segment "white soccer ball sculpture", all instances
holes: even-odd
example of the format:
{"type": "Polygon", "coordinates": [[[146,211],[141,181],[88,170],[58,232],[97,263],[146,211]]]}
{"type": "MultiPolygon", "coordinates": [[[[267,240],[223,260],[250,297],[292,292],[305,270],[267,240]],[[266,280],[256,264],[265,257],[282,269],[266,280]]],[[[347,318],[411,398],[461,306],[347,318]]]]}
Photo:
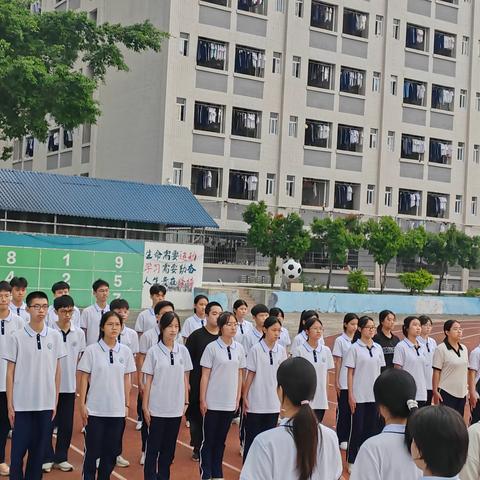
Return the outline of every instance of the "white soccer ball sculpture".
{"type": "Polygon", "coordinates": [[[290,282],[299,278],[302,272],[302,267],[300,263],[293,259],[288,259],[283,263],[282,268],[282,274],[286,281],[290,282]]]}

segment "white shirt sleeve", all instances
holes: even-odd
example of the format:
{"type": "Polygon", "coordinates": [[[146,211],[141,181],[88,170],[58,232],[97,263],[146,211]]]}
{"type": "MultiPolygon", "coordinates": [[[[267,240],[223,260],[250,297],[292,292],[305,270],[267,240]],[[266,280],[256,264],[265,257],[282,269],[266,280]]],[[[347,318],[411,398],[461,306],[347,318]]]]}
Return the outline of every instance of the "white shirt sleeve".
{"type": "Polygon", "coordinates": [[[81,314],[80,319],[80,327],[84,329],[87,329],[88,327],[88,320],[87,315],[88,317],[88,311],[85,309],[84,309],[81,314]]]}
{"type": "Polygon", "coordinates": [[[468,368],[477,372],[480,370],[480,349],[476,348],[475,349],[471,351],[469,358],[469,363],[468,368]]]}
{"type": "Polygon", "coordinates": [[[80,329],[81,334],[79,336],[79,344],[80,342],[79,348],[79,352],[84,352],[86,348],[86,342],[85,333],[84,331],[80,329]]]}
{"type": "Polygon", "coordinates": [[[135,331],[139,333],[144,333],[143,310],[137,317],[134,328],[135,331]]]}
{"type": "Polygon", "coordinates": [[[190,371],[194,368],[193,367],[191,359],[189,352],[187,348],[183,346],[180,346],[184,348],[181,348],[184,364],[184,370],[185,372],[190,371]]]}
{"type": "Polygon", "coordinates": [[[442,370],[444,361],[444,349],[440,346],[435,350],[432,363],[432,367],[439,370],[442,370]]]}
{"type": "Polygon", "coordinates": [[[139,352],[143,354],[147,354],[148,350],[147,338],[144,333],[140,338],[139,343],[139,352]]]}
{"type": "Polygon", "coordinates": [[[254,372],[256,372],[257,366],[256,368],[257,360],[257,349],[251,349],[247,356],[246,366],[247,370],[254,372]]]}
{"type": "Polygon", "coordinates": [[[17,359],[18,349],[18,340],[14,334],[11,339],[11,341],[7,342],[7,348],[5,352],[3,353],[2,358],[13,363],[16,363],[17,359]]]}
{"type": "Polygon", "coordinates": [[[210,368],[210,370],[213,366],[214,355],[211,347],[215,344],[214,343],[210,343],[205,349],[203,353],[200,361],[200,365],[203,367],[210,368]]]}
{"type": "Polygon", "coordinates": [[[143,373],[154,376],[155,365],[155,362],[153,353],[151,349],[147,352],[145,360],[142,367],[142,373],[143,373]]]}
{"type": "Polygon", "coordinates": [[[136,367],[134,358],[133,354],[130,349],[128,349],[127,362],[125,368],[125,374],[128,374],[133,373],[136,371],[136,367]]]}
{"type": "Polygon", "coordinates": [[[405,352],[404,348],[400,346],[399,342],[395,347],[394,351],[393,362],[394,365],[398,365],[402,367],[405,365],[405,352]]]}
{"type": "Polygon", "coordinates": [[[257,436],[253,442],[240,474],[240,480],[275,480],[273,477],[273,468],[271,456],[263,444],[259,441],[257,436]]]}
{"type": "MultiPolygon", "coordinates": [[[[380,469],[378,464],[378,460],[371,449],[368,448],[368,444],[363,444],[360,449],[351,470],[350,480],[382,480],[380,473],[380,469]]],[[[385,454],[392,454],[392,452],[385,452],[385,454]]]]}
{"type": "Polygon", "coordinates": [[[133,335],[133,331],[131,337],[132,337],[131,346],[131,350],[134,355],[138,353],[139,353],[139,342],[138,335],[133,335]]]}
{"type": "Polygon", "coordinates": [[[478,480],[480,477],[480,424],[477,423],[469,428],[469,443],[467,460],[462,470],[459,475],[461,480],[478,480]]]}
{"type": "Polygon", "coordinates": [[[346,354],[344,363],[346,367],[351,368],[356,368],[356,349],[353,345],[346,354]]]}
{"type": "Polygon", "coordinates": [[[341,341],[341,337],[337,337],[335,340],[333,348],[333,356],[341,358],[343,357],[343,353],[341,341]]]}
{"type": "Polygon", "coordinates": [[[383,349],[381,349],[380,352],[380,365],[381,367],[385,367],[386,365],[385,357],[383,351],[383,349]]]}
{"type": "Polygon", "coordinates": [[[328,370],[336,368],[335,367],[335,366],[332,354],[329,348],[327,347],[325,347],[327,352],[327,368],[328,370]]]}
{"type": "Polygon", "coordinates": [[[246,359],[245,352],[241,344],[239,344],[238,343],[237,348],[239,348],[240,352],[239,351],[240,357],[239,368],[243,370],[246,366],[246,359]]]}
{"type": "Polygon", "coordinates": [[[90,374],[92,370],[93,362],[93,356],[92,349],[87,348],[84,353],[78,365],[77,370],[90,374]]]}

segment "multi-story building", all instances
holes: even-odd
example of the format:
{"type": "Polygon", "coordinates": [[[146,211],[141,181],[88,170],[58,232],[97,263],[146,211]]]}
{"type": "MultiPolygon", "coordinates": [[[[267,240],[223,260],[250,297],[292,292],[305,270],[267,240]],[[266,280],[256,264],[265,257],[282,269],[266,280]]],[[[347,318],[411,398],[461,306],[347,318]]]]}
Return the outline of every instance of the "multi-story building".
{"type": "Polygon", "coordinates": [[[43,0],[43,10],[83,9],[99,22],[133,23],[147,19],[171,35],[160,53],[125,54],[131,72],[110,72],[97,94],[103,112],[97,124],[66,133],[54,127],[46,145],[29,138],[17,143],[10,167],[188,186],[225,232],[245,232],[242,213],[251,200],[264,200],[274,212],[299,211],[308,224],[315,216],[352,213],[370,216],[393,215],[405,227],[422,223],[435,232],[451,221],[473,234],[480,233],[480,7],[475,0],[407,0],[400,2],[384,0],[141,0],[43,0]]]}

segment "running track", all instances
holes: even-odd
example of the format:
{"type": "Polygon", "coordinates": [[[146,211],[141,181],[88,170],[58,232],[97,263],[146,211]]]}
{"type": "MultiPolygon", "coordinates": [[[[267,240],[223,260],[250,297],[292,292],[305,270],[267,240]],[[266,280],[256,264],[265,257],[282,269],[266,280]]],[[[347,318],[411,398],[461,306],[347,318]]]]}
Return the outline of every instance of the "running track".
{"type": "MultiPolygon", "coordinates": [[[[127,423],[124,438],[123,456],[131,462],[130,468],[116,468],[111,480],[143,480],[143,471],[138,462],[140,457],[140,433],[135,430],[135,413],[132,407],[127,423]]],[[[175,461],[171,468],[172,480],[194,480],[199,479],[198,463],[193,462],[190,458],[191,452],[189,445],[189,433],[183,421],[177,445],[175,461]]],[[[80,432],[81,425],[79,416],[76,412],[74,432],[68,460],[75,466],[75,471],[67,473],[56,471],[44,475],[43,479],[52,480],[76,480],[81,478],[81,470],[83,450],[83,436],[80,432]]],[[[238,427],[233,424],[228,437],[224,460],[224,480],[238,480],[241,467],[241,458],[239,454],[238,427]]],[[[463,327],[463,342],[470,351],[480,343],[480,325],[478,321],[467,320],[461,322],[463,327]]],[[[335,425],[335,410],[336,404],[333,383],[333,375],[331,375],[329,392],[330,408],[325,417],[324,424],[330,427],[335,425]]],[[[433,327],[432,336],[438,341],[443,340],[442,322],[436,322],[433,327]]],[[[332,348],[336,334],[326,338],[327,345],[332,348]]],[[[130,405],[136,405],[136,389],[133,389],[130,405]]],[[[401,336],[401,329],[397,328],[394,332],[401,336]]],[[[349,478],[345,469],[345,479],[349,478]]]]}

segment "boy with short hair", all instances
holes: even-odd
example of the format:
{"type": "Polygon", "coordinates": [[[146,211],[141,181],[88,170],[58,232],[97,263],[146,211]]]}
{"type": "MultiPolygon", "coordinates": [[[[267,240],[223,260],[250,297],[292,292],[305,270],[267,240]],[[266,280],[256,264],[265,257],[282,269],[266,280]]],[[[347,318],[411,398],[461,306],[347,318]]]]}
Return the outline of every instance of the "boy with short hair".
{"type": "Polygon", "coordinates": [[[157,323],[157,320],[154,311],[155,305],[161,301],[165,300],[166,293],[167,291],[165,286],[158,284],[154,284],[149,288],[150,297],[152,302],[152,306],[142,311],[138,316],[134,327],[139,337],[144,333],[153,328],[154,328],[157,323]]]}
{"type": "Polygon", "coordinates": [[[104,313],[109,312],[109,306],[107,302],[109,294],[109,283],[101,279],[97,279],[92,285],[93,294],[96,299],[96,303],[86,308],[82,311],[80,323],[81,328],[85,331],[87,346],[96,343],[99,338],[99,331],[100,321],[104,313]]]}
{"type": "Polygon", "coordinates": [[[68,461],[68,451],[73,432],[74,410],[76,391],[76,372],[78,360],[86,348],[85,333],[78,327],[73,324],[72,319],[75,311],[73,298],[68,295],[55,297],[53,307],[57,321],[50,327],[61,334],[63,342],[67,355],[60,359],[61,373],[61,379],[56,414],[53,424],[58,427],[56,444],[54,452],[51,440],[48,445],[44,463],[42,467],[43,471],[48,473],[53,468],[66,472],[73,470],[73,466],[68,461]]]}
{"type": "MultiPolygon", "coordinates": [[[[70,285],[66,282],[62,281],[58,281],[52,285],[51,290],[54,296],[54,300],[59,297],[66,295],[70,295],[70,285]]],[[[48,326],[52,328],[54,327],[58,320],[58,317],[54,306],[53,304],[49,306],[46,322],[48,326]]],[[[72,315],[70,321],[76,328],[80,328],[80,311],[78,307],[74,306],[72,315]]]]}
{"type": "Polygon", "coordinates": [[[56,331],[46,326],[45,319],[48,308],[48,297],[44,292],[36,291],[31,293],[26,297],[27,311],[30,315],[30,322],[21,329],[13,333],[6,352],[2,352],[2,357],[8,361],[6,379],[8,412],[13,431],[11,455],[10,478],[14,480],[22,479],[37,480],[42,479],[42,466],[47,443],[51,434],[51,423],[55,413],[60,385],[60,361],[66,354],[61,335],[56,331]],[[25,473],[23,471],[23,459],[28,450],[28,456],[25,473]]]}
{"type": "MultiPolygon", "coordinates": [[[[24,324],[24,320],[10,310],[11,294],[11,287],[9,283],[5,281],[0,281],[0,352],[5,352],[11,340],[11,336],[14,332],[23,328],[24,324]]],[[[6,391],[6,381],[7,361],[2,358],[0,361],[0,476],[8,476],[10,470],[5,460],[5,447],[9,431],[11,428],[8,416],[8,411],[6,391]]]]}
{"type": "Polygon", "coordinates": [[[251,310],[252,319],[255,324],[254,328],[250,329],[244,337],[243,335],[242,344],[247,355],[251,348],[262,339],[263,333],[263,326],[265,321],[269,315],[269,310],[267,306],[263,304],[256,304],[251,310]]]}
{"type": "Polygon", "coordinates": [[[30,321],[30,316],[28,313],[26,308],[26,304],[24,300],[26,293],[28,282],[26,278],[22,277],[13,277],[10,282],[12,300],[11,298],[10,309],[11,311],[22,318],[26,324],[30,321]]]}

